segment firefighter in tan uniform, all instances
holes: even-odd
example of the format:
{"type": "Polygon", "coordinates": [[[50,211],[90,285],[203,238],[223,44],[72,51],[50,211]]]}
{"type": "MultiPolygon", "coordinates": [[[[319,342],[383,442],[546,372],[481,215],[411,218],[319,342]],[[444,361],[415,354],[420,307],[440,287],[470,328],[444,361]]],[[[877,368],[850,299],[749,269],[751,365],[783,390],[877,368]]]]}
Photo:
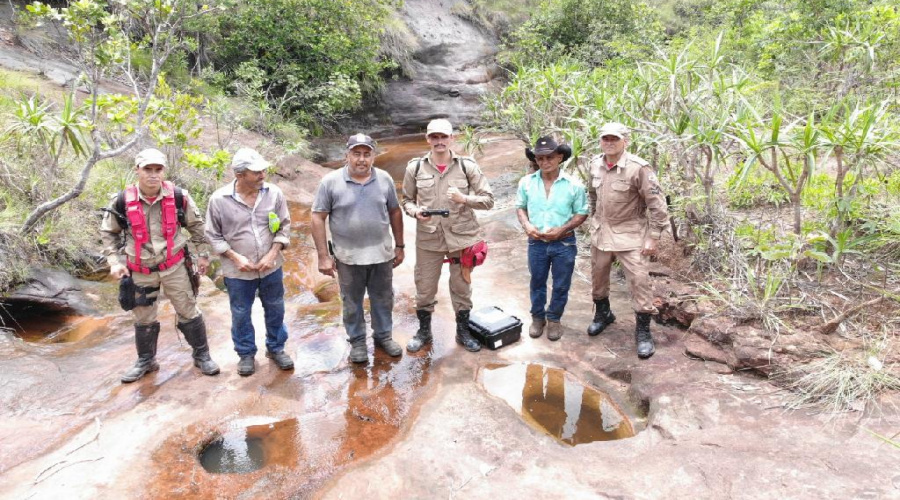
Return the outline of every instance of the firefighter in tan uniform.
{"type": "Polygon", "coordinates": [[[624,124],[608,123],[600,129],[602,154],[591,160],[589,194],[592,211],[591,222],[592,295],[595,306],[594,318],[587,331],[590,336],[597,335],[616,320],[609,303],[611,264],[617,259],[622,265],[631,291],[633,308],[636,314],[636,326],[635,333],[638,356],[643,359],[650,358],[655,350],[650,328],[651,315],[656,313],[649,281],[648,258],[657,253],[657,245],[662,233],[669,226],[666,202],[654,170],[647,161],[625,151],[629,141],[629,130],[624,124]]]}
{"type": "Polygon", "coordinates": [[[416,305],[420,327],[407,346],[408,352],[415,352],[432,341],[431,320],[442,266],[446,259],[450,259],[450,294],[457,321],[456,341],[466,349],[473,352],[480,350],[480,343],[470,335],[468,328],[468,319],[472,305],[470,284],[464,279],[459,260],[462,250],[481,240],[480,229],[474,210],[490,210],[495,202],[490,187],[477,164],[472,158],[460,156],[449,149],[453,136],[452,124],[446,119],[431,120],[427,127],[426,138],[432,150],[423,157],[412,159],[408,164],[403,181],[402,206],[406,214],[417,219],[416,258],[414,277],[417,292],[416,305]],[[449,216],[428,215],[428,210],[449,209],[449,216]]]}
{"type": "Polygon", "coordinates": [[[123,383],[133,382],[150,372],[158,370],[159,366],[155,359],[160,324],[157,320],[158,298],[160,286],[177,314],[177,326],[193,349],[194,364],[206,375],[216,375],[220,369],[210,357],[204,320],[197,306],[185,261],[188,239],[181,230],[182,225],[190,232],[190,240],[199,255],[197,266],[200,273],[205,274],[209,264],[208,249],[204,233],[204,222],[200,213],[188,194],[163,179],[166,162],[165,154],[155,149],[145,149],[135,157],[135,170],[138,182],[116,196],[105,213],[100,230],[111,275],[118,279],[130,276],[134,284],[135,296],[132,309],[138,358],[135,364],[121,379],[123,383]]]}

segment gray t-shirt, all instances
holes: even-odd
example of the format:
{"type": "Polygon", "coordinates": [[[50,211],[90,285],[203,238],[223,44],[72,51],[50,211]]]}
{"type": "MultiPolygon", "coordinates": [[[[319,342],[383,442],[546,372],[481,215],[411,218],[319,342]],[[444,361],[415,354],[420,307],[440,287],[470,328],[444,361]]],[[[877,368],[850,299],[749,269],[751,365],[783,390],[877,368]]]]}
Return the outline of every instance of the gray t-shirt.
{"type": "Polygon", "coordinates": [[[319,185],[311,211],[328,213],[329,225],[334,246],[335,257],[342,263],[352,265],[367,265],[384,263],[394,258],[394,246],[389,217],[389,211],[399,208],[399,204],[393,180],[387,172],[373,167],[373,174],[366,183],[360,184],[350,177],[348,167],[344,167],[326,175],[319,185]]]}

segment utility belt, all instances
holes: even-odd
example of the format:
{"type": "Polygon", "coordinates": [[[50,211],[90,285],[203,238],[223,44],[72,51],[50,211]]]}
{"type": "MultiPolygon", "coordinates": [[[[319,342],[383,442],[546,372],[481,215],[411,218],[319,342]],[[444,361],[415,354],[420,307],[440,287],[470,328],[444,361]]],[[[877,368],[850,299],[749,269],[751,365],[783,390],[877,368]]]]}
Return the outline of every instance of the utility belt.
{"type": "Polygon", "coordinates": [[[126,258],[126,264],[128,269],[133,272],[137,272],[141,274],[150,274],[156,272],[164,271],[172,268],[181,262],[185,256],[185,250],[182,248],[165,261],[157,265],[148,267],[139,265],[126,258]]]}

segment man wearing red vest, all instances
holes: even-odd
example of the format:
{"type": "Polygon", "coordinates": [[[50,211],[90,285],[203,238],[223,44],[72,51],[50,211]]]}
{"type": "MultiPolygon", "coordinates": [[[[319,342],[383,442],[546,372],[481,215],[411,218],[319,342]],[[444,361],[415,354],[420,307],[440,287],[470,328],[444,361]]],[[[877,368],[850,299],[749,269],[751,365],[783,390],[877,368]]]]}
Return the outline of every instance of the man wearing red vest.
{"type": "Polygon", "coordinates": [[[210,357],[204,320],[197,306],[185,261],[188,239],[181,230],[183,226],[190,234],[190,241],[198,255],[197,270],[204,275],[209,265],[208,248],[204,233],[204,222],[199,211],[188,194],[164,179],[166,156],[157,149],[145,149],[135,157],[135,171],[138,182],[117,195],[106,212],[101,227],[101,235],[111,275],[119,280],[129,275],[134,283],[136,292],[133,313],[138,361],[120,380],[124,383],[130,383],[160,368],[155,358],[160,327],[157,316],[159,290],[161,285],[176,312],[178,321],[177,326],[193,349],[194,364],[205,375],[219,374],[219,367],[210,357]]]}

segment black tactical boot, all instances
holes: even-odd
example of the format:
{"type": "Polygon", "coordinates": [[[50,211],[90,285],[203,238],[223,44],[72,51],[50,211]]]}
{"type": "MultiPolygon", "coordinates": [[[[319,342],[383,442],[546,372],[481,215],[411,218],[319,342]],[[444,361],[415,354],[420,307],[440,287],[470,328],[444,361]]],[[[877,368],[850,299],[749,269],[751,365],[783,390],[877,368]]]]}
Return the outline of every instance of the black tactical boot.
{"type": "Polygon", "coordinates": [[[646,359],[652,356],[655,351],[654,342],[650,330],[651,313],[636,313],[636,324],[635,335],[637,346],[637,353],[640,359],[646,359]]]}
{"type": "Polygon", "coordinates": [[[457,325],[456,332],[456,342],[463,346],[467,351],[476,352],[481,349],[481,345],[471,334],[468,327],[470,310],[461,310],[456,313],[456,321],[457,325]]]}
{"type": "Polygon", "coordinates": [[[135,342],[138,355],[138,359],[134,366],[127,371],[121,378],[121,383],[130,383],[139,379],[148,373],[159,370],[159,364],[155,361],[155,356],[157,348],[157,343],[160,326],[159,322],[155,322],[147,325],[135,325],[135,342]]]}
{"type": "Polygon", "coordinates": [[[431,343],[433,339],[431,328],[431,318],[432,314],[430,311],[422,310],[417,310],[416,314],[419,320],[419,328],[415,336],[410,339],[406,347],[407,351],[413,353],[418,351],[427,344],[431,343]]]}
{"type": "Polygon", "coordinates": [[[587,330],[588,335],[595,336],[601,333],[608,325],[613,323],[616,318],[610,308],[609,297],[597,300],[594,300],[595,310],[592,322],[587,330]]]}
{"type": "Polygon", "coordinates": [[[219,366],[211,359],[207,342],[207,337],[205,323],[201,314],[193,319],[183,323],[178,323],[177,327],[183,333],[186,340],[193,349],[194,365],[199,368],[202,373],[209,376],[218,374],[220,370],[219,366]]]}

